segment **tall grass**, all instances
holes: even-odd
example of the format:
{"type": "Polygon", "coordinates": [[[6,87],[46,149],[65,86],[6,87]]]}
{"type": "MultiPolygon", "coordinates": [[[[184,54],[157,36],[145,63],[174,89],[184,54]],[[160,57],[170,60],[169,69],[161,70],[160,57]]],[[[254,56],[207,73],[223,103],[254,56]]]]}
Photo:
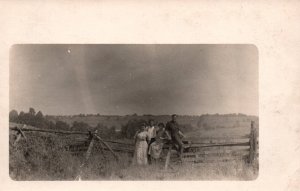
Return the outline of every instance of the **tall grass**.
{"type": "Polygon", "coordinates": [[[243,161],[238,161],[214,163],[185,164],[179,165],[171,164],[171,168],[164,172],[164,160],[157,164],[140,167],[131,165],[132,155],[125,153],[118,153],[121,159],[117,162],[108,151],[101,152],[101,148],[98,142],[95,143],[92,153],[88,161],[86,161],[84,166],[80,169],[80,165],[85,161],[85,157],[84,153],[77,155],[73,155],[65,150],[66,142],[63,137],[59,137],[54,135],[39,133],[27,133],[27,140],[21,139],[16,145],[12,145],[15,139],[15,134],[10,134],[9,161],[9,169],[10,177],[14,180],[74,180],[80,174],[82,180],[225,180],[252,180],[256,178],[258,174],[258,164],[257,160],[254,164],[248,164],[243,161]]]}
{"type": "Polygon", "coordinates": [[[121,170],[117,172],[117,176],[111,177],[109,179],[126,180],[253,180],[257,177],[258,173],[257,169],[254,168],[253,165],[249,165],[242,161],[236,161],[232,162],[208,163],[196,164],[190,163],[179,165],[173,165],[172,168],[167,168],[169,169],[165,171],[162,164],[151,165],[142,167],[135,166],[131,166],[125,169],[121,169],[121,170]]]}

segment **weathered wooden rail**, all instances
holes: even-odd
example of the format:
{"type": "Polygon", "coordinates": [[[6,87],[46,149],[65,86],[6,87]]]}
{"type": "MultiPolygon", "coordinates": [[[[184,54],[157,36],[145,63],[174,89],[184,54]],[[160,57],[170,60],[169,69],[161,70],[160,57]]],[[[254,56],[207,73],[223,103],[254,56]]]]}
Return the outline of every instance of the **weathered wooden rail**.
{"type": "MultiPolygon", "coordinates": [[[[185,147],[182,158],[182,162],[191,162],[195,163],[212,162],[222,162],[236,160],[244,160],[251,163],[258,157],[258,132],[254,125],[254,122],[251,122],[251,126],[249,134],[247,135],[236,137],[207,137],[199,138],[199,141],[191,141],[187,140],[183,141],[185,147]]],[[[101,150],[109,150],[118,161],[118,155],[114,152],[125,152],[134,154],[134,143],[126,143],[121,141],[107,140],[103,139],[95,132],[69,131],[58,130],[42,129],[15,123],[10,123],[10,130],[17,132],[17,137],[13,144],[15,145],[22,137],[26,139],[26,132],[34,132],[58,134],[66,136],[73,136],[73,138],[70,137],[70,143],[66,146],[66,150],[75,154],[86,152],[86,160],[88,160],[95,141],[101,141],[101,150]]],[[[169,163],[178,159],[174,145],[170,144],[165,144],[162,158],[166,161],[165,168],[168,168],[169,163]]],[[[81,165],[84,166],[85,162],[81,165]]]]}

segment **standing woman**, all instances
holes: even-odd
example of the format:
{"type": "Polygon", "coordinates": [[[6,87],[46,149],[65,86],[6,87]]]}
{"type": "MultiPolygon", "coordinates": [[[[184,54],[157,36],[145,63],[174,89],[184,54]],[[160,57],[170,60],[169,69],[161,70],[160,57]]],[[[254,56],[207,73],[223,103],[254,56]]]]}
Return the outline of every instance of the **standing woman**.
{"type": "Polygon", "coordinates": [[[146,126],[145,124],[142,124],[140,128],[137,132],[134,137],[135,141],[135,149],[133,161],[134,166],[135,164],[140,165],[147,165],[148,163],[147,152],[148,154],[148,146],[147,139],[149,139],[149,136],[147,131],[146,126]]]}

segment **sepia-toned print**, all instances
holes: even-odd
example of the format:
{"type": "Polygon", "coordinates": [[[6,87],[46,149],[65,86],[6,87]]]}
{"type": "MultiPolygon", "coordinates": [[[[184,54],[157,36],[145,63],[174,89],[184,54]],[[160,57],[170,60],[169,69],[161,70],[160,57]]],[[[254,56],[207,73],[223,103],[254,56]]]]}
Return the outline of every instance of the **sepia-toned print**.
{"type": "Polygon", "coordinates": [[[246,44],[38,44],[19,44],[11,47],[9,69],[9,174],[11,179],[19,181],[34,180],[113,180],[118,181],[137,180],[256,180],[259,172],[259,122],[258,99],[258,50],[254,45],[246,44]]]}

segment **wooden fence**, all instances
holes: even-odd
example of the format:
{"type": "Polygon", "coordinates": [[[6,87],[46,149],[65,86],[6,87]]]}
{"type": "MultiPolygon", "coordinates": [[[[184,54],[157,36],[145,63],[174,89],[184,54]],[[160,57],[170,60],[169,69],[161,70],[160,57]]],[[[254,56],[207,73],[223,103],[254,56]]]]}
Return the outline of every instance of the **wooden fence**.
{"type": "MultiPolygon", "coordinates": [[[[184,150],[182,158],[182,162],[202,163],[205,162],[223,162],[235,160],[244,160],[247,162],[251,163],[258,157],[258,132],[252,120],[249,134],[237,137],[202,137],[199,141],[195,142],[187,140],[184,140],[184,150]]],[[[61,134],[65,136],[73,136],[73,139],[66,147],[66,150],[75,154],[86,152],[86,160],[88,160],[95,141],[100,141],[101,145],[101,150],[109,150],[118,161],[118,152],[134,153],[134,147],[133,143],[126,143],[121,141],[105,140],[100,137],[97,132],[68,131],[58,130],[42,129],[24,125],[14,123],[10,123],[10,130],[17,132],[17,137],[13,144],[15,145],[22,137],[26,139],[26,132],[35,132],[46,133],[61,134]],[[77,138],[74,138],[76,134],[77,138]]],[[[177,153],[173,144],[165,144],[163,151],[162,157],[165,161],[165,168],[168,168],[169,164],[178,160],[177,153]]],[[[82,166],[84,166],[84,162],[82,166]]]]}
{"type": "Polygon", "coordinates": [[[245,160],[250,163],[251,163],[257,158],[258,154],[258,134],[257,130],[254,125],[254,123],[252,120],[250,131],[248,135],[241,136],[235,137],[219,137],[201,138],[199,142],[191,142],[188,146],[186,151],[183,155],[183,160],[190,162],[211,162],[222,161],[241,160],[245,160]]]}

